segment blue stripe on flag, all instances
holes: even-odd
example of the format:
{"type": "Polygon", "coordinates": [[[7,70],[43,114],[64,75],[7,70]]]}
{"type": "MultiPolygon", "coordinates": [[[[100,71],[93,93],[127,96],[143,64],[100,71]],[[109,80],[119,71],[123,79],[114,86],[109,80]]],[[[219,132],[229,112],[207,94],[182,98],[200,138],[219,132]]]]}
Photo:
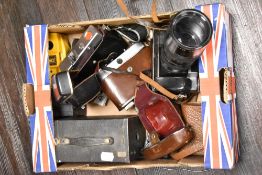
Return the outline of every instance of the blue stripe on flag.
{"type": "Polygon", "coordinates": [[[208,140],[207,147],[205,151],[206,151],[204,163],[204,167],[208,169],[212,168],[211,167],[211,164],[210,159],[211,161],[210,154],[210,146],[209,137],[208,140]]]}
{"type": "Polygon", "coordinates": [[[226,155],[223,142],[222,141],[221,137],[220,136],[221,146],[221,154],[222,158],[221,156],[222,160],[222,169],[229,169],[229,167],[226,155]]]}
{"type": "Polygon", "coordinates": [[[201,103],[201,110],[202,118],[202,122],[204,122],[205,114],[206,106],[206,102],[204,101],[202,102],[201,103]]]}
{"type": "Polygon", "coordinates": [[[36,174],[38,172],[42,172],[41,169],[41,163],[40,150],[40,146],[39,142],[37,143],[38,145],[37,157],[36,164],[36,174]]]}
{"type": "Polygon", "coordinates": [[[199,5],[195,7],[195,9],[201,11],[201,6],[199,5]]]}
{"type": "Polygon", "coordinates": [[[27,32],[30,46],[31,50],[33,50],[33,46],[32,41],[33,43],[32,32],[32,26],[28,26],[30,27],[26,27],[27,32]]]}
{"type": "Polygon", "coordinates": [[[213,19],[213,30],[215,34],[216,31],[218,17],[219,4],[214,4],[216,5],[212,5],[213,19]]]}
{"type": "Polygon", "coordinates": [[[204,66],[202,61],[200,57],[198,60],[198,63],[199,73],[204,73],[204,66]]]}
{"type": "Polygon", "coordinates": [[[47,26],[46,25],[42,25],[40,26],[41,30],[41,48],[42,54],[44,51],[44,46],[45,38],[47,34],[47,26]]]}
{"type": "Polygon", "coordinates": [[[49,154],[50,168],[51,173],[52,172],[56,172],[56,164],[55,166],[56,163],[52,154],[50,146],[50,142],[48,145],[49,149],[49,154]]]}
{"type": "Polygon", "coordinates": [[[49,74],[49,60],[48,59],[50,58],[47,58],[47,63],[46,61],[47,66],[46,64],[45,77],[45,85],[50,85],[49,74]]]}
{"type": "Polygon", "coordinates": [[[49,125],[51,129],[52,135],[54,135],[53,121],[52,112],[50,111],[46,111],[48,122],[49,125]]]}
{"type": "Polygon", "coordinates": [[[26,69],[27,83],[29,84],[33,84],[34,85],[33,79],[32,76],[33,71],[32,73],[29,65],[29,60],[27,56],[27,54],[25,54],[26,58],[26,69]]]}
{"type": "Polygon", "coordinates": [[[33,144],[33,141],[35,129],[35,118],[36,118],[35,114],[29,116],[30,131],[31,144],[33,144]]]}
{"type": "Polygon", "coordinates": [[[218,66],[217,70],[218,72],[221,68],[226,67],[227,67],[227,49],[226,34],[226,27],[224,23],[223,25],[222,34],[221,38],[220,49],[218,61],[218,66]]]}
{"type": "Polygon", "coordinates": [[[230,146],[232,147],[233,143],[233,138],[232,134],[233,134],[231,123],[232,125],[231,114],[231,110],[232,112],[231,105],[232,104],[226,104],[220,101],[220,105],[222,113],[222,115],[226,128],[228,137],[230,142],[230,146]]]}

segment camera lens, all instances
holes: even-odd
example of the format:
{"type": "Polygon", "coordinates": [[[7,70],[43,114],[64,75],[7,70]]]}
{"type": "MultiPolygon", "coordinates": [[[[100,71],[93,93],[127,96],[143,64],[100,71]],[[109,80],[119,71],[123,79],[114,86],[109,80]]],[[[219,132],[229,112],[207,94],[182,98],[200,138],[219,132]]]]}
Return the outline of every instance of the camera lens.
{"type": "Polygon", "coordinates": [[[163,58],[164,64],[168,69],[181,70],[188,70],[195,60],[201,55],[212,36],[212,25],[210,21],[206,15],[199,11],[194,9],[187,9],[179,12],[171,19],[171,23],[169,29],[167,33],[166,38],[164,45],[165,58],[163,58]]]}

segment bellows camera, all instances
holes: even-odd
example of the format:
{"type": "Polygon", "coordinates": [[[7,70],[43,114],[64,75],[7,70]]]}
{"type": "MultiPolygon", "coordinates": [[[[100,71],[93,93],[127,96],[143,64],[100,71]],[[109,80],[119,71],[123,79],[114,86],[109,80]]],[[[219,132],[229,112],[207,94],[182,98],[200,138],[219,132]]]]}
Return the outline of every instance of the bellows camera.
{"type": "Polygon", "coordinates": [[[197,70],[188,71],[192,66],[194,62],[198,59],[204,50],[206,45],[208,44],[212,36],[212,25],[210,21],[206,15],[201,12],[197,10],[191,9],[187,9],[179,12],[171,19],[170,25],[167,31],[155,31],[153,41],[153,79],[161,85],[170,91],[176,94],[186,94],[198,91],[198,75],[197,70]]]}

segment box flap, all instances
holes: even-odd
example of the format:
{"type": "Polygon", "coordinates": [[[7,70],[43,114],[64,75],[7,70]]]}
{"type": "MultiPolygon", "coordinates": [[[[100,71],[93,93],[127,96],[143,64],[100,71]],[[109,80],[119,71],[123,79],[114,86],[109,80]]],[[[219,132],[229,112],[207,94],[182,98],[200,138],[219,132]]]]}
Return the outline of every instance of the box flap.
{"type": "MultiPolygon", "coordinates": [[[[83,32],[86,28],[86,27],[92,24],[93,25],[103,25],[101,24],[110,25],[121,25],[131,23],[135,23],[134,19],[141,19],[152,22],[152,18],[151,15],[146,15],[142,16],[134,16],[132,20],[131,18],[125,17],[109,19],[101,19],[89,21],[85,21],[68,23],[63,23],[49,26],[48,29],[51,32],[68,33],[72,33],[83,32]]],[[[158,15],[158,18],[162,20],[163,19],[169,19],[171,14],[172,15],[174,14],[170,12],[165,12],[167,13],[162,13],[158,15]]]]}
{"type": "MultiPolygon", "coordinates": [[[[220,90],[219,71],[223,68],[233,66],[232,59],[231,34],[231,26],[229,26],[229,17],[223,4],[213,4],[211,5],[197,6],[196,8],[206,14],[210,18],[213,28],[213,35],[211,40],[203,53],[199,62],[200,91],[201,95],[202,120],[203,126],[203,140],[205,156],[204,157],[204,164],[205,168],[218,169],[232,169],[237,159],[238,155],[238,144],[237,121],[235,105],[235,95],[229,103],[224,103],[221,99],[220,90]]],[[[233,79],[235,74],[231,74],[233,79]]],[[[235,91],[232,93],[235,94],[235,91]]]]}
{"type": "Polygon", "coordinates": [[[188,156],[188,157],[181,159],[178,163],[178,164],[186,166],[195,167],[203,167],[204,157],[202,156],[188,156]]]}
{"type": "Polygon", "coordinates": [[[107,163],[101,164],[89,163],[91,164],[85,163],[65,163],[58,166],[58,170],[64,170],[62,171],[69,170],[105,170],[105,171],[117,169],[121,169],[132,168],[141,169],[159,167],[168,167],[172,168],[177,167],[203,167],[203,156],[190,156],[190,157],[183,159],[178,162],[174,160],[163,159],[159,159],[154,161],[150,160],[132,161],[132,162],[128,164],[120,163],[107,163]]]}
{"type": "Polygon", "coordinates": [[[31,135],[32,149],[33,171],[36,172],[52,172],[56,171],[55,145],[53,136],[54,134],[53,126],[53,122],[51,106],[51,98],[49,76],[48,49],[48,36],[47,25],[36,25],[34,26],[28,26],[24,28],[25,43],[26,57],[26,71],[27,83],[31,85],[25,85],[25,106],[30,116],[29,118],[31,135]],[[31,112],[34,105],[35,112],[31,112]]]}

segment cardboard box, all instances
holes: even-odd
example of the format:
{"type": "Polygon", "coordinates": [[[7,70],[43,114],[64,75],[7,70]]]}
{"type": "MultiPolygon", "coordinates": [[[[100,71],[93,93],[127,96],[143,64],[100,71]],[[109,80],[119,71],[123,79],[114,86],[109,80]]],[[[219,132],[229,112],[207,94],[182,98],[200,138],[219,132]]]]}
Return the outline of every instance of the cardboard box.
{"type": "MultiPolygon", "coordinates": [[[[48,32],[57,32],[65,34],[83,32],[88,25],[93,24],[107,24],[114,25],[125,24],[135,22],[129,18],[120,18],[89,21],[54,25],[47,27],[47,25],[28,26],[24,28],[25,34],[26,62],[27,78],[27,85],[24,86],[24,102],[25,110],[29,117],[30,128],[31,132],[32,152],[33,168],[34,172],[53,172],[63,170],[108,170],[124,168],[135,168],[140,169],[154,167],[177,167],[181,166],[229,169],[233,167],[238,158],[238,144],[237,121],[235,106],[235,96],[234,75],[233,70],[230,78],[231,82],[231,101],[226,104],[222,104],[219,91],[220,87],[218,73],[221,67],[227,67],[233,68],[231,27],[229,16],[223,4],[214,4],[212,5],[198,6],[197,9],[201,10],[209,16],[213,24],[214,30],[213,37],[203,54],[199,63],[200,73],[200,89],[202,97],[203,136],[204,140],[205,156],[191,156],[179,161],[161,159],[154,161],[135,161],[128,164],[102,164],[72,163],[56,164],[53,123],[53,118],[51,109],[49,73],[48,66],[48,52],[47,48],[48,42],[48,32]],[[206,82],[210,85],[206,87],[206,82]]],[[[171,13],[159,15],[159,19],[169,19],[171,13]]],[[[151,21],[151,16],[139,16],[140,19],[151,21]]]]}
{"type": "Polygon", "coordinates": [[[122,111],[119,111],[115,105],[114,105],[112,101],[109,100],[106,106],[100,106],[96,104],[90,103],[86,105],[86,114],[87,118],[119,118],[131,116],[137,116],[138,114],[134,107],[128,110],[123,109],[122,111]]]}

